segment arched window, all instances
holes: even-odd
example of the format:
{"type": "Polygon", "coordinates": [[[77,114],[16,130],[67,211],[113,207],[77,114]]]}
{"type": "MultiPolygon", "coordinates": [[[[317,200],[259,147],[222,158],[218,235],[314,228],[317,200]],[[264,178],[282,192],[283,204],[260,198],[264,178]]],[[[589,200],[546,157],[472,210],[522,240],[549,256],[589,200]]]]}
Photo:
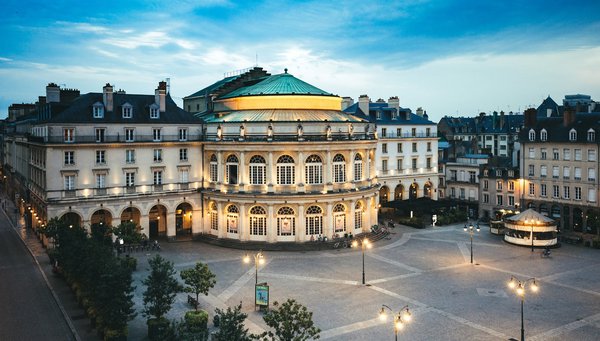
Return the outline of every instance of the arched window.
{"type": "Polygon", "coordinates": [[[594,129],[590,128],[587,132],[587,141],[590,142],[594,142],[595,140],[595,133],[594,129]]]}
{"type": "Polygon", "coordinates": [[[265,158],[259,155],[255,155],[250,158],[249,167],[249,177],[250,177],[249,181],[251,185],[262,185],[266,183],[266,163],[265,158]]]}
{"type": "Polygon", "coordinates": [[[322,184],[322,167],[323,169],[322,159],[317,155],[310,155],[306,160],[305,170],[306,184],[322,184]]]}
{"type": "Polygon", "coordinates": [[[266,235],[266,212],[264,208],[260,206],[255,206],[250,209],[249,220],[250,231],[250,235],[262,235],[260,236],[266,235]]]}
{"type": "Polygon", "coordinates": [[[238,166],[239,162],[237,157],[234,155],[229,155],[226,160],[226,171],[225,178],[227,179],[227,183],[230,184],[238,184],[238,166]]]}
{"type": "Polygon", "coordinates": [[[309,206],[306,211],[306,235],[321,235],[323,231],[323,218],[322,209],[318,206],[309,206]]]}
{"type": "Polygon", "coordinates": [[[238,207],[234,205],[231,205],[227,207],[227,232],[230,233],[238,233],[238,223],[239,211],[238,207]]]}
{"type": "Polygon", "coordinates": [[[363,170],[363,159],[361,155],[362,154],[357,153],[354,158],[354,181],[358,181],[362,180],[363,174],[362,176],[363,170]]]}
{"type": "Polygon", "coordinates": [[[547,141],[547,131],[544,129],[542,129],[540,133],[540,140],[543,141],[547,141]]]}
{"type": "Polygon", "coordinates": [[[571,129],[569,133],[569,140],[572,141],[576,141],[577,139],[577,131],[575,129],[571,129]]]}
{"type": "Polygon", "coordinates": [[[213,153],[210,157],[210,167],[209,165],[210,181],[213,182],[217,182],[218,180],[218,167],[217,156],[214,154],[213,153]]]}
{"type": "Polygon", "coordinates": [[[277,171],[277,185],[291,185],[295,183],[295,169],[294,160],[291,156],[287,155],[283,155],[278,158],[276,167],[277,171]]]}
{"type": "Polygon", "coordinates": [[[295,213],[293,209],[289,207],[281,207],[277,212],[277,236],[291,236],[295,235],[295,213]]]}
{"type": "Polygon", "coordinates": [[[103,118],[104,116],[104,107],[102,103],[101,102],[97,102],[93,104],[93,117],[96,118],[103,118]]]}
{"type": "Polygon", "coordinates": [[[217,231],[218,229],[218,211],[217,204],[214,202],[212,202],[209,206],[210,219],[211,225],[211,229],[217,231]]]}
{"type": "Polygon", "coordinates": [[[532,128],[529,132],[529,141],[535,141],[535,132],[532,128]]]}
{"type": "Polygon", "coordinates": [[[335,232],[342,232],[346,231],[346,221],[345,206],[342,204],[336,204],[333,209],[335,232]]]}
{"type": "Polygon", "coordinates": [[[361,201],[358,201],[355,205],[354,222],[354,226],[355,230],[361,230],[363,226],[363,205],[361,201]]]}
{"type": "Polygon", "coordinates": [[[345,160],[344,156],[340,154],[336,154],[333,159],[333,182],[336,183],[342,183],[346,181],[345,172],[346,174],[345,165],[345,160]]]}
{"type": "Polygon", "coordinates": [[[122,118],[132,118],[132,116],[133,106],[129,103],[128,102],[122,105],[122,118]]]}

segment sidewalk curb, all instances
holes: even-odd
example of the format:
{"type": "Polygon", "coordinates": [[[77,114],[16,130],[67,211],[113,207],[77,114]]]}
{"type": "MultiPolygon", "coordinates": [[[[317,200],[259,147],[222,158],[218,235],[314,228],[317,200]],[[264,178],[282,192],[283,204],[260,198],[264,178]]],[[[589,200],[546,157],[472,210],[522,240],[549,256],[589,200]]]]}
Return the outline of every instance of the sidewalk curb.
{"type": "Polygon", "coordinates": [[[82,341],[78,334],[72,321],[66,310],[60,301],[57,294],[54,290],[41,266],[38,261],[36,257],[23,238],[20,233],[18,233],[17,229],[4,209],[3,212],[12,227],[12,231],[17,234],[17,235],[33,259],[44,280],[45,283],[61,312],[73,336],[76,341],[82,341]]]}

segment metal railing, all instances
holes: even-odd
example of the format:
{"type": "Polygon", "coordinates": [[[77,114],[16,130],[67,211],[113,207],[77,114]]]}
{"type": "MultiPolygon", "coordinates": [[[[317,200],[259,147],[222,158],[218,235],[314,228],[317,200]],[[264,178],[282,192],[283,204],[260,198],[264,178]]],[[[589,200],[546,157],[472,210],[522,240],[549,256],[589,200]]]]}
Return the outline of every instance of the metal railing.
{"type": "Polygon", "coordinates": [[[33,142],[48,143],[66,144],[91,143],[95,144],[106,143],[128,143],[151,142],[178,142],[201,141],[201,134],[188,134],[187,139],[180,139],[179,135],[161,135],[160,139],[155,139],[153,135],[135,135],[133,139],[128,139],[125,134],[117,134],[115,135],[105,135],[103,138],[99,139],[94,135],[75,135],[71,140],[65,140],[65,136],[51,136],[45,137],[29,136],[29,140],[33,142]]]}

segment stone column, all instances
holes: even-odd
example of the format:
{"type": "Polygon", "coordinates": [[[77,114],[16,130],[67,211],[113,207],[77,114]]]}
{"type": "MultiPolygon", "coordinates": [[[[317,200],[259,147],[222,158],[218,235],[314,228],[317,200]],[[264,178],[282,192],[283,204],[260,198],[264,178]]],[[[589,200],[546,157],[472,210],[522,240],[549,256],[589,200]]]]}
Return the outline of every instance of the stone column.
{"type": "Polygon", "coordinates": [[[325,184],[324,189],[325,191],[329,191],[333,190],[332,179],[332,166],[331,151],[327,149],[326,155],[326,159],[324,162],[324,184],[325,184]]]}
{"type": "MultiPolygon", "coordinates": [[[[217,179],[217,184],[220,184],[225,183],[225,177],[224,179],[225,169],[225,164],[223,160],[223,158],[222,151],[218,151],[217,154],[217,170],[218,174],[217,179]]],[[[219,188],[215,188],[219,190],[221,189],[219,188]]]]}
{"type": "Polygon", "coordinates": [[[202,210],[200,209],[195,209],[197,210],[192,209],[192,215],[191,219],[192,229],[192,236],[195,236],[199,234],[208,233],[210,228],[210,225],[205,224],[205,222],[203,219],[202,214],[202,210]],[[206,229],[206,226],[208,226],[208,229],[206,229]]]}
{"type": "Polygon", "coordinates": [[[245,241],[249,240],[249,227],[247,223],[247,219],[246,206],[245,204],[240,204],[239,207],[240,210],[238,220],[238,232],[241,241],[245,241]]]}
{"type": "Polygon", "coordinates": [[[176,216],[175,212],[168,212],[167,215],[166,221],[166,225],[167,237],[169,241],[174,241],[176,238],[176,216]]]}
{"type": "Polygon", "coordinates": [[[298,167],[297,165],[298,173],[297,171],[298,178],[296,178],[297,188],[297,192],[304,193],[305,191],[305,166],[304,153],[300,151],[298,154],[298,163],[297,161],[298,167]]]}
{"type": "Polygon", "coordinates": [[[225,238],[227,234],[227,215],[225,211],[224,213],[224,207],[220,201],[219,201],[215,203],[217,204],[217,205],[218,227],[218,237],[221,238],[225,238]]]}
{"type": "Polygon", "coordinates": [[[332,238],[334,233],[333,232],[333,220],[332,203],[328,201],[326,208],[326,215],[324,221],[324,235],[328,238],[332,238]]]}
{"type": "Polygon", "coordinates": [[[246,187],[245,184],[249,183],[247,176],[245,158],[245,152],[241,151],[243,152],[240,152],[240,160],[238,172],[239,180],[239,191],[244,192],[246,187]]]}
{"type": "Polygon", "coordinates": [[[370,150],[366,150],[366,166],[364,172],[364,177],[370,184],[371,176],[371,152],[370,150]]]}
{"type": "Polygon", "coordinates": [[[267,242],[272,243],[277,241],[277,233],[276,229],[277,229],[274,216],[274,210],[273,205],[269,204],[268,206],[267,213],[266,225],[267,231],[267,242]]]}
{"type": "Polygon", "coordinates": [[[307,241],[306,232],[305,210],[305,209],[304,205],[298,205],[297,211],[298,209],[298,211],[296,223],[296,234],[295,238],[296,242],[303,242],[307,241]]]}
{"type": "Polygon", "coordinates": [[[141,232],[147,236],[147,237],[151,236],[149,234],[149,216],[147,215],[141,215],[140,218],[140,222],[141,232]]]}
{"type": "Polygon", "coordinates": [[[352,232],[354,235],[355,227],[355,207],[356,201],[352,201],[349,203],[350,207],[350,216],[348,220],[350,225],[348,229],[347,227],[347,232],[352,232]]]}
{"type": "Polygon", "coordinates": [[[266,171],[267,192],[269,193],[273,193],[274,189],[275,170],[273,162],[273,154],[270,150],[268,153],[268,157],[266,171]]]}

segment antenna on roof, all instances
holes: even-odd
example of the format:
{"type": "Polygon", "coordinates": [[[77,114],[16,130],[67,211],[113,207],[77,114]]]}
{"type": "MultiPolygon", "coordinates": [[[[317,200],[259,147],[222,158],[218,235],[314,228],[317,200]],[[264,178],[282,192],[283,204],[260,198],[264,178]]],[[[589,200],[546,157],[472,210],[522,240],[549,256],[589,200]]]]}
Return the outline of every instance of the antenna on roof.
{"type": "Polygon", "coordinates": [[[167,78],[166,79],[167,86],[166,91],[168,95],[170,92],[170,78],[169,77],[167,78]]]}

